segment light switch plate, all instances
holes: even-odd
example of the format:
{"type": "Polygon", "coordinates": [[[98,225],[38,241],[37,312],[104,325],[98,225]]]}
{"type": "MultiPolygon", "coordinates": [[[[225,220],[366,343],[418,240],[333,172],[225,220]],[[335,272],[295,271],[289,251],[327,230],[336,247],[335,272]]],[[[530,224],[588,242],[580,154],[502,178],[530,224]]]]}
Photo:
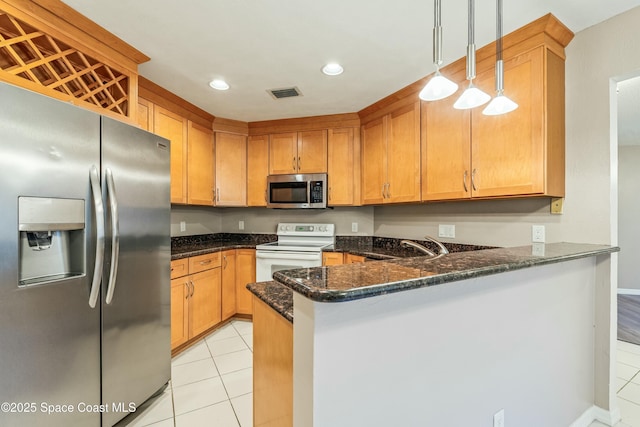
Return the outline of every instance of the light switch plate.
{"type": "Polygon", "coordinates": [[[351,231],[354,232],[358,232],[358,224],[357,222],[353,222],[352,224],[352,228],[351,231]]]}
{"type": "Polygon", "coordinates": [[[186,230],[186,222],[184,221],[180,221],[180,230],[181,232],[185,232],[186,230]]]}
{"type": "Polygon", "coordinates": [[[238,224],[239,231],[240,230],[244,230],[245,224],[243,220],[240,220],[238,224]]]}
{"type": "Polygon", "coordinates": [[[453,238],[455,238],[455,225],[446,225],[440,224],[439,226],[438,233],[438,237],[453,238]]]}

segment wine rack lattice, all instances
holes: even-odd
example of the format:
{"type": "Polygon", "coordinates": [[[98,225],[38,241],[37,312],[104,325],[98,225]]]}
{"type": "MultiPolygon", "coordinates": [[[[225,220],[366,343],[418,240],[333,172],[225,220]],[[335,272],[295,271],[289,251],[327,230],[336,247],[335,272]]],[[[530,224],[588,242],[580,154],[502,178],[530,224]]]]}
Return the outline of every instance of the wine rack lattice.
{"type": "Polygon", "coordinates": [[[129,77],[124,74],[69,45],[0,10],[0,68],[5,72],[24,79],[50,90],[56,91],[70,98],[80,100],[124,116],[128,116],[129,98],[129,77]]]}

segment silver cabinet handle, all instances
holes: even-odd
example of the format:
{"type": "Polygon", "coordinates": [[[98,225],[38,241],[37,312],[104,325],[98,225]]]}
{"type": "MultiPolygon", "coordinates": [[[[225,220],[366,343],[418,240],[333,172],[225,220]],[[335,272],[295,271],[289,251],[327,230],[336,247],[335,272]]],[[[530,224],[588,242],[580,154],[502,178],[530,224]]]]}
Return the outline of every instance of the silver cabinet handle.
{"type": "Polygon", "coordinates": [[[96,166],[92,165],[90,172],[90,182],[96,218],[96,250],[94,271],[90,290],[89,305],[91,308],[95,308],[98,299],[100,288],[104,258],[105,240],[105,228],[104,209],[102,199],[99,174],[96,166]]]}
{"type": "Polygon", "coordinates": [[[220,190],[218,187],[216,190],[216,201],[218,201],[219,203],[220,199],[220,190]]]}
{"type": "Polygon", "coordinates": [[[468,192],[468,189],[466,181],[467,179],[468,172],[466,169],[464,172],[463,179],[463,183],[464,191],[467,192],[468,192]]]}
{"type": "Polygon", "coordinates": [[[190,297],[194,297],[193,296],[195,292],[195,286],[193,282],[194,281],[190,281],[191,288],[191,292],[190,297]]]}
{"type": "Polygon", "coordinates": [[[185,297],[185,299],[187,299],[191,296],[190,295],[191,290],[188,282],[185,282],[184,284],[187,289],[187,293],[185,297]]]}
{"type": "Polygon", "coordinates": [[[292,160],[292,170],[295,171],[296,169],[296,157],[294,156],[292,160]]]}
{"type": "Polygon", "coordinates": [[[331,193],[332,193],[331,191],[331,187],[329,187],[328,190],[328,199],[330,202],[332,198],[331,193]]]}
{"type": "Polygon", "coordinates": [[[216,201],[216,189],[214,188],[212,188],[212,203],[216,201]]]}
{"type": "Polygon", "coordinates": [[[298,155],[297,162],[297,168],[299,172],[301,168],[301,161],[299,156],[298,155]]]}
{"type": "Polygon", "coordinates": [[[391,198],[390,187],[390,183],[388,183],[386,184],[387,192],[387,198],[391,198]]]}
{"type": "Polygon", "coordinates": [[[119,249],[119,223],[118,206],[113,175],[111,169],[107,168],[105,170],[105,178],[107,190],[107,197],[109,201],[112,231],[112,240],[111,263],[106,299],[106,304],[110,304],[112,301],[115,289],[118,269],[119,249]]]}
{"type": "Polygon", "coordinates": [[[385,193],[386,183],[384,183],[382,187],[382,191],[381,192],[383,200],[385,197],[386,199],[385,193]]]}
{"type": "Polygon", "coordinates": [[[199,264],[202,265],[206,265],[211,263],[213,261],[209,259],[210,260],[200,261],[199,264]]]}
{"type": "Polygon", "coordinates": [[[477,189],[475,183],[475,178],[476,170],[475,168],[472,170],[471,181],[473,191],[477,191],[477,189]]]}

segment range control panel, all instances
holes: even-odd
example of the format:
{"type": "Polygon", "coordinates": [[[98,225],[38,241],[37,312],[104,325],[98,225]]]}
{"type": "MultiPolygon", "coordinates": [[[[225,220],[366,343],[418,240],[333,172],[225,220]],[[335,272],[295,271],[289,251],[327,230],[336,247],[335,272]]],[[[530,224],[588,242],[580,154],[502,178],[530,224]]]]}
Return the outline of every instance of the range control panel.
{"type": "Polygon", "coordinates": [[[277,229],[277,235],[298,236],[333,236],[335,232],[335,224],[311,224],[289,223],[279,223],[277,229]]]}

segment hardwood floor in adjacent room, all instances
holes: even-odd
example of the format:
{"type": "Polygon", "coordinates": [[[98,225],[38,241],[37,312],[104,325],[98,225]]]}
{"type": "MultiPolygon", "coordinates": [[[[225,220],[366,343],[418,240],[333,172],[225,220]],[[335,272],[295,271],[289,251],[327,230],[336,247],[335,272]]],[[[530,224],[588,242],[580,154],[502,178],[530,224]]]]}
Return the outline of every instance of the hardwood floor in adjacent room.
{"type": "Polygon", "coordinates": [[[640,345],[640,295],[618,295],[618,340],[629,342],[635,344],[640,345]]]}

